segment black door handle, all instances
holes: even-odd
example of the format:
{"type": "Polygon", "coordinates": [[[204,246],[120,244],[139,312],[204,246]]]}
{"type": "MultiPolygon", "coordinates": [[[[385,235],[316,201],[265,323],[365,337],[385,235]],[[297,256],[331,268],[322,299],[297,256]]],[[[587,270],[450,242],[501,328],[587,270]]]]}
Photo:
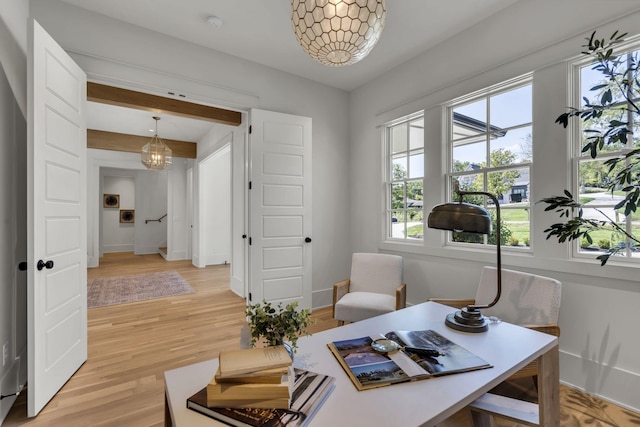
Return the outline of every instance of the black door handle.
{"type": "Polygon", "coordinates": [[[306,237],[305,240],[306,243],[308,243],[312,242],[312,239],[310,237],[306,237]]]}
{"type": "Polygon", "coordinates": [[[52,269],[54,265],[54,262],[51,260],[49,260],[45,262],[43,260],[39,260],[37,264],[37,268],[39,272],[40,271],[45,268],[48,269],[52,269]]]}

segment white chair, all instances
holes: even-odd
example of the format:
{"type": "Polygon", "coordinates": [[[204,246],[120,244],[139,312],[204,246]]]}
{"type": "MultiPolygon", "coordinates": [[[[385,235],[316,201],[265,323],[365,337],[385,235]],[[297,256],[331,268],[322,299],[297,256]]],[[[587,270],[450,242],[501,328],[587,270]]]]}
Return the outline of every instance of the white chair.
{"type": "Polygon", "coordinates": [[[403,260],[402,256],[372,253],[353,253],[350,278],[334,284],[333,291],[333,317],[338,320],[341,325],[345,322],[354,322],[397,310],[406,307],[406,286],[403,282],[403,260]]]}
{"type": "MultiPolygon", "coordinates": [[[[558,324],[561,299],[561,282],[552,278],[510,270],[502,269],[502,292],[500,300],[491,308],[481,310],[484,316],[494,316],[502,321],[526,327],[557,336],[561,333],[558,324]]],[[[475,300],[431,299],[430,300],[455,307],[461,308],[471,304],[488,304],[495,298],[496,292],[497,271],[495,267],[485,266],[482,272],[475,300]]],[[[537,363],[533,362],[509,378],[533,377],[537,381],[537,363]]]]}
{"type": "MultiPolygon", "coordinates": [[[[561,296],[561,282],[551,278],[517,271],[502,269],[502,292],[500,300],[492,307],[481,310],[484,316],[494,316],[502,321],[508,322],[557,336],[561,333],[558,324],[561,296]]],[[[527,425],[538,425],[537,405],[490,393],[485,394],[470,404],[472,426],[494,426],[492,416],[497,415],[527,425]]],[[[474,304],[488,304],[495,298],[496,292],[497,271],[495,267],[485,266],[482,272],[475,300],[460,300],[433,299],[429,300],[459,308],[474,304]]],[[[508,380],[531,377],[537,389],[538,361],[534,361],[514,374],[508,380]]]]}

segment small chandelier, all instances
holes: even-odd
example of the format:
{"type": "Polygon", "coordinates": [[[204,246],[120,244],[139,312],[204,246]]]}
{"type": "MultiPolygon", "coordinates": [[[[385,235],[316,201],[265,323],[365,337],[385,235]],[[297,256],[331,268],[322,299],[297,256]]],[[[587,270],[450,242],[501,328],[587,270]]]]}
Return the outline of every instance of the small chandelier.
{"type": "Polygon", "coordinates": [[[291,0],[291,19],[297,40],[308,55],[323,65],[334,66],[341,66],[355,63],[367,56],[380,38],[384,26],[386,10],[386,0],[291,0]]]}
{"type": "Polygon", "coordinates": [[[149,142],[142,147],[141,156],[141,161],[147,169],[160,170],[164,169],[172,163],[172,150],[158,137],[157,128],[160,117],[154,116],[156,131],[155,129],[155,134],[149,142]]]}

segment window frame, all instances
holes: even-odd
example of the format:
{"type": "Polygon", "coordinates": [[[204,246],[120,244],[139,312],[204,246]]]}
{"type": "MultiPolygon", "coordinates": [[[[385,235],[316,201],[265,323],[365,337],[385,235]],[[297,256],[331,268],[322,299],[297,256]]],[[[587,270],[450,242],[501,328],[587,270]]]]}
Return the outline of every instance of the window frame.
{"type": "MultiPolygon", "coordinates": [[[[580,165],[584,163],[603,161],[609,158],[624,155],[633,148],[633,137],[629,139],[626,147],[614,151],[600,152],[594,160],[586,153],[582,153],[583,139],[583,120],[572,120],[569,127],[569,138],[571,166],[571,188],[572,194],[580,195],[580,165]]],[[[569,88],[568,93],[569,105],[583,106],[582,79],[581,70],[593,64],[592,60],[582,56],[569,61],[569,88]]],[[[571,258],[577,260],[590,260],[599,253],[604,253],[604,251],[592,251],[582,250],[580,241],[571,241],[571,258]]],[[[618,46],[614,50],[615,55],[627,54],[635,52],[640,56],[640,39],[636,38],[618,46]]],[[[627,249],[624,256],[612,257],[609,262],[633,265],[640,263],[640,253],[633,254],[631,250],[627,249]]],[[[631,221],[624,220],[627,231],[632,229],[631,221]]],[[[636,127],[640,127],[640,116],[635,118],[636,127]]],[[[600,209],[607,206],[596,205],[589,208],[600,209]]],[[[635,129],[632,120],[630,130],[635,129]]]]}
{"type": "MultiPolygon", "coordinates": [[[[383,214],[382,241],[404,244],[415,246],[424,244],[424,231],[426,227],[426,217],[423,204],[422,210],[422,218],[423,236],[419,238],[409,238],[407,235],[407,208],[406,203],[403,209],[404,213],[404,218],[403,222],[404,226],[405,237],[394,237],[392,228],[393,224],[392,218],[394,217],[393,213],[398,209],[393,209],[391,196],[393,185],[403,182],[405,190],[407,182],[414,181],[421,181],[424,201],[425,181],[425,164],[426,154],[424,124],[423,125],[423,136],[421,148],[412,149],[410,142],[410,123],[419,120],[424,120],[424,111],[420,110],[387,123],[383,127],[383,156],[384,162],[383,166],[384,186],[384,210],[383,214]],[[411,177],[409,172],[402,180],[393,180],[393,159],[399,153],[393,153],[392,140],[391,135],[392,129],[405,124],[407,125],[407,148],[401,153],[406,153],[407,159],[410,158],[410,153],[421,151],[423,156],[423,172],[422,177],[411,177]]],[[[406,192],[404,198],[406,201],[406,192]]]]}
{"type": "MultiPolygon", "coordinates": [[[[454,143],[461,138],[454,139],[453,111],[457,107],[472,103],[483,99],[486,100],[486,130],[476,137],[482,136],[486,141],[490,142],[492,133],[495,133],[490,124],[490,98],[527,86],[531,86],[531,104],[532,112],[531,121],[505,127],[509,131],[530,128],[532,143],[534,122],[533,115],[533,73],[528,73],[479,90],[451,100],[444,104],[443,111],[445,125],[442,134],[446,162],[444,166],[445,201],[450,202],[459,200],[454,196],[453,181],[455,177],[482,175],[483,187],[486,191],[488,184],[488,176],[492,173],[521,169],[527,169],[529,177],[528,195],[528,206],[523,208],[522,206],[514,207],[500,204],[501,214],[506,210],[515,210],[524,209],[528,211],[529,229],[528,245],[524,247],[517,247],[506,244],[501,245],[502,250],[512,251],[519,253],[533,253],[532,236],[534,219],[531,202],[532,186],[531,178],[533,167],[533,156],[529,162],[519,162],[504,166],[485,166],[478,170],[454,172],[454,143]]],[[[489,244],[487,235],[482,235],[482,243],[474,243],[455,241],[452,232],[446,232],[445,246],[482,250],[495,251],[495,244],[489,244]]],[[[486,144],[485,162],[490,161],[491,149],[491,143],[486,144]]],[[[495,209],[487,205],[487,198],[483,197],[483,207],[489,211],[495,211],[495,209]]]]}

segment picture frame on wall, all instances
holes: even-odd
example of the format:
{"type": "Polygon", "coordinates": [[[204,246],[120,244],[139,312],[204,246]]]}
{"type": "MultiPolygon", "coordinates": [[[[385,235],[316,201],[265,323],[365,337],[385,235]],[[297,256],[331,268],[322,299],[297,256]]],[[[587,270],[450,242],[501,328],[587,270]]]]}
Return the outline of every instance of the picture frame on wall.
{"type": "Polygon", "coordinates": [[[104,194],[103,197],[103,207],[106,208],[119,208],[120,206],[119,199],[119,195],[117,194],[104,194]]]}
{"type": "Polygon", "coordinates": [[[133,210],[120,210],[120,223],[134,223],[135,219],[135,211],[133,210]]]}

